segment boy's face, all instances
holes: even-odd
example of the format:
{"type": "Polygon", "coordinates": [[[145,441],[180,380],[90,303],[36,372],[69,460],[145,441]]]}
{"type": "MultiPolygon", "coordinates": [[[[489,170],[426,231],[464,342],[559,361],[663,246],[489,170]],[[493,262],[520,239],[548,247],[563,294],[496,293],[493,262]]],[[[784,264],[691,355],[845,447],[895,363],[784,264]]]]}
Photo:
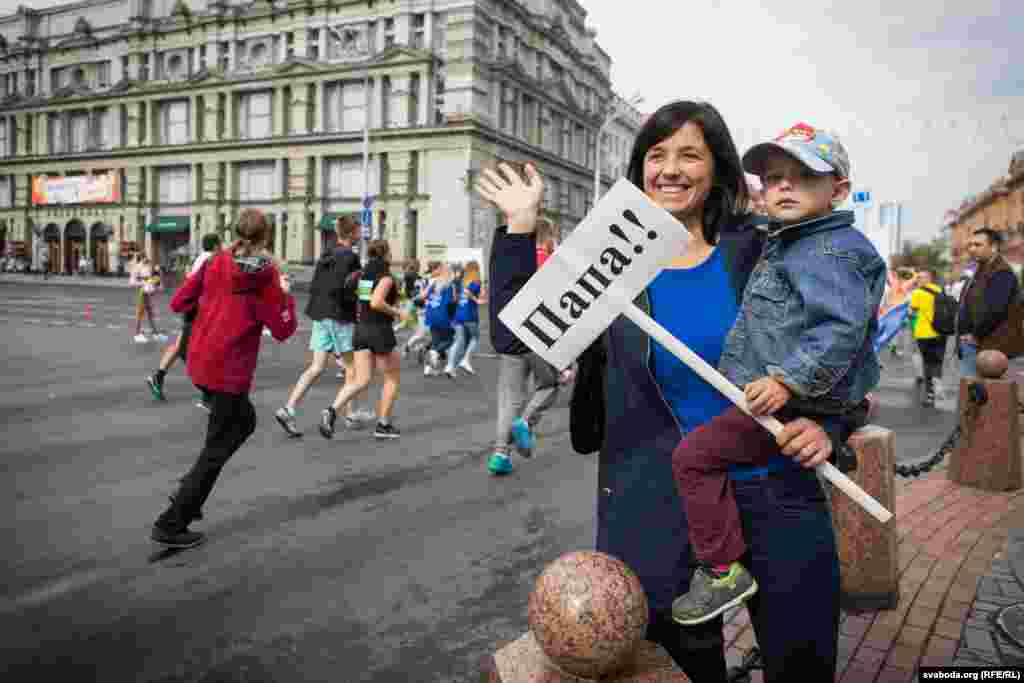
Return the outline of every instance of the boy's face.
{"type": "Polygon", "coordinates": [[[780,151],[771,155],[764,163],[764,174],[762,178],[766,208],[769,216],[788,225],[829,214],[833,209],[833,201],[842,202],[849,192],[849,180],[837,178],[834,174],[820,175],[809,169],[796,159],[780,151]]]}

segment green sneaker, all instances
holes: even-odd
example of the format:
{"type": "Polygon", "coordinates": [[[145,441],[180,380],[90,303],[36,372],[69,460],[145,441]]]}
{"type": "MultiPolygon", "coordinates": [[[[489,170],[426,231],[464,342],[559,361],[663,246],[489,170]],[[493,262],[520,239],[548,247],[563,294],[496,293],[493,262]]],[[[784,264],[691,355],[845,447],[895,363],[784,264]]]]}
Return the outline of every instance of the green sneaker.
{"type": "Polygon", "coordinates": [[[488,469],[492,475],[504,475],[513,472],[513,465],[508,455],[500,452],[495,452],[490,458],[488,462],[488,469]]]}
{"type": "Polygon", "coordinates": [[[682,625],[695,625],[711,620],[731,608],[739,605],[757,592],[759,586],[752,576],[739,562],[732,562],[728,572],[720,575],[709,569],[702,567],[698,567],[692,578],[689,592],[676,599],[672,606],[673,620],[682,625]]]}
{"type": "Polygon", "coordinates": [[[163,391],[163,380],[156,374],[147,377],[146,382],[155,400],[163,401],[166,400],[163,391]]]}

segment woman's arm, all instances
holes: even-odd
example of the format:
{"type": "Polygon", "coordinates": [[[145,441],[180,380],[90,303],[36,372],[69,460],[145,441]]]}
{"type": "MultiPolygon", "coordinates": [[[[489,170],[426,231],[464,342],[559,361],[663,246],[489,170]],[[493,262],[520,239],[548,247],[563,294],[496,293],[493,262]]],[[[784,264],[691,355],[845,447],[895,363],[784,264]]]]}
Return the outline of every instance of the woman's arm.
{"type": "Polygon", "coordinates": [[[395,285],[393,277],[389,276],[385,276],[378,281],[372,293],[369,307],[373,310],[390,315],[397,319],[402,317],[402,310],[392,306],[387,303],[387,296],[395,285]]]}

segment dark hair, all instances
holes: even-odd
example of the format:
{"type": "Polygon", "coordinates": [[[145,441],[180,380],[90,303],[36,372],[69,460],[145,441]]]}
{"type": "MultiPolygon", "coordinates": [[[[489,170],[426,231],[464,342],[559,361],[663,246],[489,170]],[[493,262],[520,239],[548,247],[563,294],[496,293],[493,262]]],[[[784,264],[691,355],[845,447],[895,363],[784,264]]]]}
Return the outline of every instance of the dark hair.
{"type": "Polygon", "coordinates": [[[209,252],[213,251],[221,245],[221,237],[215,233],[207,233],[202,239],[202,246],[204,251],[209,252]]]}
{"type": "Polygon", "coordinates": [[[254,244],[261,244],[265,242],[270,232],[270,226],[264,213],[256,209],[247,208],[241,211],[236,230],[237,234],[245,241],[254,244]]]}
{"type": "Polygon", "coordinates": [[[405,271],[412,273],[418,273],[420,269],[420,265],[417,259],[410,259],[406,264],[405,271]]]}
{"type": "Polygon", "coordinates": [[[337,217],[335,229],[337,235],[339,239],[345,239],[350,240],[355,238],[359,225],[354,217],[347,215],[337,217]]]}
{"type": "Polygon", "coordinates": [[[384,259],[389,254],[390,250],[389,241],[380,239],[370,242],[367,249],[368,258],[373,258],[384,259]]]}
{"type": "Polygon", "coordinates": [[[974,231],[973,235],[984,235],[988,240],[990,245],[1000,245],[1004,239],[1000,232],[988,227],[984,227],[974,231]]]}
{"type": "Polygon", "coordinates": [[[730,132],[720,113],[710,103],[690,101],[675,101],[661,107],[647,119],[637,135],[632,149],[627,172],[628,179],[642,191],[644,187],[644,160],[649,149],[674,134],[688,122],[692,121],[701,128],[706,143],[713,156],[714,164],[714,176],[711,190],[705,202],[703,217],[703,234],[709,244],[716,244],[720,230],[745,209],[748,199],[748,189],[740,158],[730,132]]]}

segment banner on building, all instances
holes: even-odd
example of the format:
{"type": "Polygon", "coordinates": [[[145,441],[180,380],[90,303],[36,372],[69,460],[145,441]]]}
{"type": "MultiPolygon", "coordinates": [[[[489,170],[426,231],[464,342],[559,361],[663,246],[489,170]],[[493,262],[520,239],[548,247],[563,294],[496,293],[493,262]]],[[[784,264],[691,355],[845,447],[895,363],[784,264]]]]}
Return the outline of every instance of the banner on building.
{"type": "Polygon", "coordinates": [[[53,176],[41,175],[32,177],[32,204],[37,205],[50,205],[96,203],[116,203],[121,201],[121,184],[119,171],[104,174],[79,176],[53,176]]]}

